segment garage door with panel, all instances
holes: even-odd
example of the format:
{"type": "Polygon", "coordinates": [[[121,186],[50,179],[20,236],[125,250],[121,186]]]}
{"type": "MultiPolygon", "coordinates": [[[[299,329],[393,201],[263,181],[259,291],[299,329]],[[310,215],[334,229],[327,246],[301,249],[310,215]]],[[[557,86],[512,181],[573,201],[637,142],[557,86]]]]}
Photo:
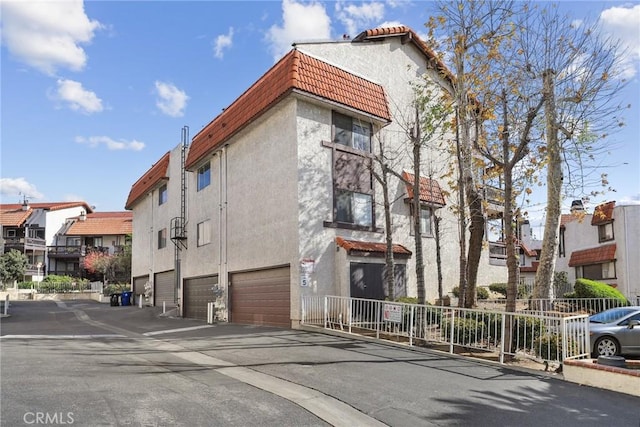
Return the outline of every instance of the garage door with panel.
{"type": "Polygon", "coordinates": [[[165,307],[176,307],[175,296],[175,281],[174,270],[156,274],[154,282],[154,306],[162,306],[164,301],[165,307]]]}
{"type": "Polygon", "coordinates": [[[135,277],[133,280],[133,294],[136,296],[141,295],[145,293],[145,285],[147,284],[149,280],[149,275],[144,275],[146,276],[135,277]]]}
{"type": "Polygon", "coordinates": [[[215,302],[216,298],[213,288],[218,284],[218,276],[208,276],[199,278],[185,279],[184,284],[184,317],[203,320],[207,320],[207,306],[209,302],[215,302]]]}
{"type": "Polygon", "coordinates": [[[290,307],[291,283],[289,266],[241,273],[235,273],[231,275],[231,322],[235,323],[276,326],[290,328],[291,324],[290,307]]]}

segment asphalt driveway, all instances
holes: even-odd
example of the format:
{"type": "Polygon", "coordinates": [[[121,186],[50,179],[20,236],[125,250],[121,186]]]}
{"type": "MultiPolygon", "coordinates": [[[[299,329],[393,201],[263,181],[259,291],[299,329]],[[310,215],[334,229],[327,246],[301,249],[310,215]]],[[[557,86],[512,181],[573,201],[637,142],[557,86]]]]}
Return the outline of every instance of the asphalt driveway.
{"type": "Polygon", "coordinates": [[[640,426],[640,398],[569,383],[559,377],[507,368],[428,350],[411,349],[305,331],[229,324],[208,325],[199,320],[163,317],[156,308],[116,307],[84,300],[66,303],[19,301],[12,304],[9,317],[0,321],[1,423],[8,426],[29,424],[31,414],[62,418],[72,412],[74,425],[182,425],[186,426],[377,425],[406,426],[459,425],[490,426],[604,425],[640,426]]]}

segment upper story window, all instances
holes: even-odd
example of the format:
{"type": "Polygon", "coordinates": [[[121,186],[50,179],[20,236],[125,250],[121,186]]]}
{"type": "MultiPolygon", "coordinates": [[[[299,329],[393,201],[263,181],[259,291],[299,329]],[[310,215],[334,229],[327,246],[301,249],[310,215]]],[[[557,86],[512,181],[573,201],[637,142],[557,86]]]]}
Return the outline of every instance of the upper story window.
{"type": "Polygon", "coordinates": [[[158,231],[158,249],[161,249],[166,247],[167,243],[167,230],[168,229],[164,228],[158,231]]]}
{"type": "Polygon", "coordinates": [[[81,241],[80,237],[66,237],[66,246],[81,246],[81,241]]]}
{"type": "Polygon", "coordinates": [[[16,229],[5,229],[4,236],[4,237],[9,238],[14,238],[17,236],[17,232],[16,229]]]}
{"type": "Polygon", "coordinates": [[[598,230],[599,242],[609,241],[614,239],[613,224],[614,223],[610,222],[609,223],[598,225],[598,230]]]}
{"type": "MultiPolygon", "coordinates": [[[[425,237],[432,237],[433,235],[432,219],[433,215],[433,208],[427,205],[423,204],[420,207],[420,234],[425,237]]],[[[411,221],[411,234],[414,234],[414,230],[415,228],[413,218],[411,221]]],[[[409,204],[411,216],[413,217],[413,204],[409,204]]]]}
{"type": "Polygon", "coordinates": [[[203,246],[211,242],[211,220],[207,220],[197,224],[197,246],[203,246]]]}
{"type": "Polygon", "coordinates": [[[167,189],[167,185],[165,184],[166,185],[161,186],[159,190],[158,197],[158,204],[161,205],[167,202],[168,193],[167,189]]]}
{"type": "Polygon", "coordinates": [[[199,168],[197,172],[197,191],[199,191],[210,185],[211,179],[211,175],[210,164],[208,161],[207,164],[199,168]]]}
{"type": "Polygon", "coordinates": [[[362,151],[371,152],[371,125],[348,116],[335,112],[332,113],[333,135],[333,142],[339,144],[347,146],[362,151]]]}

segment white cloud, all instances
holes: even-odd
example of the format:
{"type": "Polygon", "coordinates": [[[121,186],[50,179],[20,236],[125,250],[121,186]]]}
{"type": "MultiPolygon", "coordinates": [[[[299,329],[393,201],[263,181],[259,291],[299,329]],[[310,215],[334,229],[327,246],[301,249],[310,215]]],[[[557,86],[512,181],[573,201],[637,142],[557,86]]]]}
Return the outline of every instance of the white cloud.
{"type": "Polygon", "coordinates": [[[117,150],[122,150],[141,151],[145,147],[145,143],[135,140],[128,141],[122,140],[115,140],[106,136],[92,136],[88,137],[76,136],[75,141],[80,144],[85,144],[91,147],[97,147],[100,145],[105,145],[108,150],[116,151],[117,150]]]}
{"type": "Polygon", "coordinates": [[[282,4],[283,14],[283,26],[273,25],[268,31],[266,35],[267,42],[270,44],[270,49],[276,61],[291,49],[291,45],[295,40],[324,39],[329,39],[331,32],[331,23],[326,11],[324,5],[318,2],[314,2],[307,4],[297,2],[293,0],[283,0],[282,4]]]}
{"type": "Polygon", "coordinates": [[[622,6],[618,7],[612,7],[603,11],[600,16],[600,19],[604,29],[614,37],[620,40],[623,47],[626,51],[626,56],[622,64],[623,72],[623,78],[630,78],[636,75],[640,68],[640,5],[637,4],[629,7],[622,6]]]}
{"type": "Polygon", "coordinates": [[[229,27],[229,31],[226,35],[222,34],[216,37],[214,44],[214,56],[217,58],[222,59],[224,55],[224,50],[230,48],[233,43],[233,36],[234,32],[233,27],[229,27]]]}
{"type": "Polygon", "coordinates": [[[34,185],[28,182],[24,178],[0,178],[0,194],[6,197],[22,195],[28,199],[43,199],[43,194],[38,191],[34,185]]]}
{"type": "Polygon", "coordinates": [[[58,89],[54,98],[60,101],[68,103],[69,108],[86,114],[90,114],[103,111],[102,101],[94,92],[84,89],[81,83],[76,81],[65,79],[59,79],[57,82],[58,89]]]}
{"type": "Polygon", "coordinates": [[[383,19],[385,10],[385,3],[377,2],[364,3],[358,6],[353,4],[349,4],[339,1],[335,5],[336,15],[345,27],[348,35],[352,37],[369,28],[376,25],[379,21],[383,19]]]}
{"type": "Polygon", "coordinates": [[[75,71],[83,70],[88,57],[81,45],[89,43],[92,39],[96,30],[103,27],[98,21],[89,19],[84,10],[83,0],[67,0],[63,1],[1,1],[2,27],[2,42],[17,59],[47,74],[53,75],[57,68],[65,68],[75,71]]]}
{"type": "Polygon", "coordinates": [[[163,113],[172,117],[182,117],[184,114],[184,110],[186,107],[186,103],[189,98],[184,91],[180,90],[172,83],[156,81],[155,84],[156,94],[158,98],[156,101],[156,105],[163,113]]]}

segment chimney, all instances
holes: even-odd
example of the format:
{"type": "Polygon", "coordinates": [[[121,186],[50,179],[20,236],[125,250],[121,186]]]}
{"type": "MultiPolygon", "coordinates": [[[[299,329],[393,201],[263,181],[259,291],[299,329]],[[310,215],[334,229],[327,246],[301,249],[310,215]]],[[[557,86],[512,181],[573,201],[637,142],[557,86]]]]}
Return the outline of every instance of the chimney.
{"type": "Polygon", "coordinates": [[[22,209],[22,211],[26,211],[30,209],[30,207],[28,201],[25,196],[25,198],[23,198],[22,209]]]}
{"type": "Polygon", "coordinates": [[[584,208],[583,204],[581,200],[574,200],[571,205],[570,212],[573,214],[582,213],[584,212],[584,208]]]}
{"type": "Polygon", "coordinates": [[[85,221],[86,219],[86,213],[83,209],[83,211],[81,211],[79,219],[81,220],[79,221],[85,221]]]}

